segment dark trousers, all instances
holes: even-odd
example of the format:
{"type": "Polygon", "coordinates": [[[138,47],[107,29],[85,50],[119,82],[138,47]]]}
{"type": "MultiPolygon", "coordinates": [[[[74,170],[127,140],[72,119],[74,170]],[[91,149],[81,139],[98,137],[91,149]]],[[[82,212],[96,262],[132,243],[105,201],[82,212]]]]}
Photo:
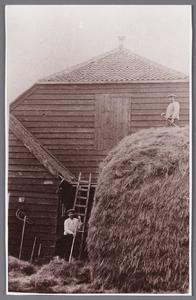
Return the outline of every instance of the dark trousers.
{"type": "MultiPolygon", "coordinates": [[[[69,260],[69,258],[71,251],[73,240],[73,235],[71,235],[67,234],[69,235],[64,235],[63,238],[63,242],[64,258],[67,260],[69,260]]],[[[73,247],[72,257],[77,258],[78,256],[78,238],[76,234],[73,247]]]]}

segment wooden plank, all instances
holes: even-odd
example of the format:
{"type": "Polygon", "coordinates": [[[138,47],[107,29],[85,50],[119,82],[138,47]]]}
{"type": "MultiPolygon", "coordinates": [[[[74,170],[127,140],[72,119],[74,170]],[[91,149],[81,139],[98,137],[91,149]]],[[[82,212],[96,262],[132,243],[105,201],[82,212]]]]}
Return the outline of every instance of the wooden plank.
{"type": "Polygon", "coordinates": [[[9,182],[8,187],[9,192],[14,191],[31,192],[40,193],[44,193],[44,194],[48,192],[55,194],[56,194],[60,191],[59,190],[56,186],[50,185],[43,185],[45,184],[39,185],[33,185],[27,184],[29,185],[21,184],[10,184],[9,182]]]}
{"type": "MultiPolygon", "coordinates": [[[[55,110],[53,111],[62,110],[72,110],[70,111],[77,110],[94,110],[94,105],[70,105],[72,106],[64,105],[52,105],[38,104],[40,105],[33,106],[34,110],[40,111],[39,110],[43,111],[47,111],[48,110],[50,111],[55,110]]],[[[21,105],[17,107],[16,106],[15,110],[25,111],[30,110],[32,110],[32,108],[31,106],[21,105]]]]}
{"type": "Polygon", "coordinates": [[[89,173],[87,174],[92,173],[98,173],[98,166],[87,166],[89,167],[83,166],[85,167],[81,166],[77,167],[78,166],[74,166],[70,167],[70,168],[74,174],[77,173],[79,173],[81,171],[83,173],[89,173]]]}
{"type": "MultiPolygon", "coordinates": [[[[53,199],[41,198],[29,197],[26,199],[26,203],[36,205],[34,204],[47,205],[53,205],[57,206],[58,204],[57,194],[56,196],[55,194],[53,199]]],[[[18,196],[13,193],[15,192],[11,192],[10,197],[10,202],[14,203],[21,204],[17,201],[19,201],[19,197],[18,196]]],[[[22,211],[22,208],[21,209],[22,211]]]]}
{"type": "Polygon", "coordinates": [[[44,145],[60,145],[58,146],[66,144],[67,145],[92,145],[93,147],[93,139],[88,139],[90,138],[86,139],[86,138],[81,139],[77,138],[77,139],[72,138],[68,139],[70,138],[64,139],[60,138],[56,139],[58,138],[55,138],[51,139],[39,139],[40,142],[44,145]]]}
{"type": "MultiPolygon", "coordinates": [[[[87,157],[87,161],[85,161],[85,157],[83,161],[73,160],[69,160],[71,161],[67,160],[69,159],[65,160],[64,159],[60,162],[64,162],[65,166],[69,168],[69,167],[74,165],[78,166],[82,166],[86,165],[86,166],[90,165],[94,165],[93,164],[97,166],[97,162],[98,164],[101,160],[100,159],[95,161],[91,159],[90,161],[87,157]]],[[[36,166],[37,168],[37,165],[33,163],[33,161],[28,162],[26,163],[21,160],[17,159],[18,160],[14,160],[10,161],[9,165],[12,166],[14,166],[14,169],[21,170],[23,168],[28,171],[34,167],[32,166],[36,166]],[[21,168],[19,167],[22,166],[21,168]]],[[[11,171],[11,168],[10,169],[11,171]]]]}
{"type": "MultiPolygon", "coordinates": [[[[138,102],[143,103],[165,103],[166,106],[167,104],[168,106],[169,102],[167,97],[157,98],[150,98],[146,97],[148,98],[138,97],[139,98],[134,97],[132,100],[132,103],[140,103],[138,102]]],[[[190,102],[188,95],[186,96],[188,97],[180,98],[182,97],[178,98],[180,97],[177,98],[177,102],[182,103],[186,103],[190,102]]]]}
{"type": "Polygon", "coordinates": [[[49,120],[45,122],[46,121],[40,122],[29,122],[23,121],[23,125],[27,128],[48,127],[50,128],[51,126],[52,125],[53,128],[60,128],[64,127],[71,128],[75,127],[75,128],[79,127],[88,128],[94,128],[94,122],[75,122],[73,118],[73,121],[66,122],[56,122],[52,124],[50,124],[52,123],[49,120]]]}
{"type": "Polygon", "coordinates": [[[29,99],[33,100],[34,99],[39,99],[37,100],[44,99],[57,99],[74,100],[94,100],[94,96],[92,95],[81,95],[77,93],[76,93],[73,95],[66,94],[65,90],[37,90],[26,99],[24,103],[32,103],[29,99]]]}
{"type": "MultiPolygon", "coordinates": [[[[31,252],[32,250],[33,243],[34,241],[34,236],[36,235],[32,236],[32,234],[30,239],[26,233],[25,238],[23,242],[23,255],[24,253],[24,248],[31,247],[31,252]]],[[[55,238],[53,239],[49,238],[47,239],[42,239],[42,243],[43,241],[45,246],[50,246],[54,244],[55,242],[55,238]]],[[[11,238],[10,244],[12,245],[16,245],[20,244],[20,240],[21,238],[22,237],[18,236],[14,238],[11,238]]]]}
{"type": "MultiPolygon", "coordinates": [[[[30,211],[36,211],[51,212],[56,213],[57,209],[58,206],[55,204],[53,205],[34,203],[35,204],[14,202],[9,201],[9,211],[12,210],[16,212],[17,209],[25,210],[26,212],[30,211]]],[[[27,214],[29,215],[28,212],[27,214]]]]}
{"type": "Polygon", "coordinates": [[[43,95],[32,95],[33,98],[31,99],[26,100],[21,104],[24,105],[34,107],[34,106],[47,105],[57,106],[61,105],[65,106],[80,105],[84,106],[87,105],[89,106],[90,105],[94,106],[94,95],[89,95],[85,96],[88,97],[92,98],[88,100],[86,99],[80,100],[82,99],[74,99],[76,100],[68,99],[72,97],[68,95],[64,96],[65,95],[50,95],[50,94],[45,96],[43,95]]]}
{"type": "Polygon", "coordinates": [[[82,155],[81,153],[81,156],[77,155],[74,155],[74,153],[71,157],[66,155],[62,156],[63,155],[57,155],[58,159],[62,162],[67,163],[71,162],[70,163],[84,162],[85,163],[94,162],[98,162],[102,161],[105,157],[107,155],[100,155],[98,154],[93,156],[92,154],[92,156],[88,155],[82,155]]]}
{"type": "MultiPolygon", "coordinates": [[[[128,88],[132,91],[142,92],[150,90],[157,88],[161,92],[163,92],[174,93],[174,89],[177,89],[179,93],[180,92],[186,92],[190,89],[189,88],[187,83],[183,84],[182,83],[171,86],[171,84],[137,84],[131,83],[133,84],[120,84],[121,87],[122,85],[122,89],[128,88]]],[[[62,89],[56,89],[52,87],[50,87],[50,89],[46,87],[39,87],[41,88],[33,93],[36,94],[47,94],[49,93],[54,95],[57,94],[62,94],[64,95],[71,90],[71,91],[75,91],[76,95],[72,95],[74,96],[70,99],[75,99],[74,97],[79,97],[82,95],[78,94],[78,89],[86,90],[88,91],[90,87],[85,85],[76,85],[73,89],[73,87],[65,87],[62,89]]],[[[116,88],[116,85],[108,84],[104,84],[104,88],[107,88],[111,93],[113,89],[116,88]]],[[[92,88],[97,90],[101,90],[103,89],[103,85],[97,85],[95,86],[91,85],[92,88]]]]}
{"type": "Polygon", "coordinates": [[[45,116],[17,116],[17,119],[22,122],[24,121],[29,122],[37,122],[35,121],[41,122],[45,121],[46,123],[49,119],[50,121],[51,122],[65,122],[63,121],[70,122],[90,122],[94,122],[94,116],[58,116],[47,116],[43,115],[45,116]]]}
{"type": "MultiPolygon", "coordinates": [[[[35,219],[46,219],[50,218],[52,220],[56,220],[57,218],[57,209],[52,211],[45,211],[31,210],[25,209],[25,213],[32,219],[34,218],[35,219]]],[[[9,209],[8,216],[11,217],[16,217],[16,210],[14,209],[9,209]]]]}
{"type": "Polygon", "coordinates": [[[45,84],[40,85],[40,91],[43,90],[49,91],[54,90],[67,90],[67,91],[80,93],[80,91],[84,91],[84,92],[95,89],[98,93],[99,90],[108,89],[112,90],[113,94],[116,89],[120,91],[125,89],[127,90],[132,89],[132,90],[148,88],[149,89],[158,88],[162,88],[164,89],[166,93],[172,92],[172,93],[176,92],[177,87],[178,88],[185,89],[189,87],[189,83],[188,82],[184,82],[180,81],[182,82],[159,82],[161,83],[156,82],[141,83],[134,82],[130,83],[118,83],[110,84],[112,83],[106,84],[108,83],[98,84],[59,84],[43,85],[45,84]]]}
{"type": "Polygon", "coordinates": [[[94,133],[94,128],[83,127],[79,127],[73,128],[75,127],[67,128],[62,128],[56,127],[58,128],[53,127],[47,128],[48,127],[44,127],[40,128],[32,128],[30,129],[31,133],[38,133],[43,134],[47,132],[48,133],[77,133],[94,133]]]}
{"type": "Polygon", "coordinates": [[[42,198],[47,199],[52,199],[52,201],[56,201],[54,200],[57,196],[58,198],[58,195],[54,193],[52,195],[50,192],[46,193],[48,192],[43,192],[27,191],[22,191],[22,194],[21,191],[19,191],[13,190],[15,191],[11,191],[11,195],[15,197],[24,197],[35,198],[44,199],[42,198]]]}
{"type": "Polygon", "coordinates": [[[188,86],[188,82],[186,81],[173,82],[169,81],[161,82],[152,82],[152,81],[149,83],[144,82],[140,83],[136,82],[126,83],[121,82],[109,83],[81,83],[83,84],[71,83],[67,84],[67,83],[43,83],[39,84],[40,89],[48,89],[46,90],[55,89],[59,89],[57,90],[64,89],[70,89],[72,90],[78,88],[88,89],[90,87],[96,87],[101,89],[103,86],[114,88],[119,85],[123,87],[124,86],[132,86],[136,87],[141,85],[144,86],[163,86],[167,85],[168,87],[171,86],[188,86]]]}
{"type": "MultiPolygon", "coordinates": [[[[150,115],[133,115],[132,118],[133,121],[141,121],[139,120],[144,121],[154,120],[156,121],[164,119],[163,118],[160,114],[156,115],[152,115],[148,114],[150,115]]],[[[187,120],[189,119],[189,115],[180,115],[180,120],[187,120]]]]}
{"type": "MultiPolygon", "coordinates": [[[[41,232],[33,230],[32,234],[30,236],[29,234],[32,231],[28,230],[30,231],[25,231],[27,232],[25,233],[29,232],[25,235],[25,239],[28,241],[29,239],[29,244],[32,244],[33,240],[32,237],[33,237],[37,236],[38,244],[42,241],[54,240],[55,242],[56,236],[55,234],[48,233],[48,234],[45,232],[41,232]]],[[[13,239],[17,237],[20,239],[21,231],[19,230],[10,230],[9,233],[9,239],[13,239]]]]}
{"type": "MultiPolygon", "coordinates": [[[[47,212],[49,211],[41,211],[27,210],[26,208],[25,213],[32,219],[39,219],[37,218],[42,219],[47,219],[49,218],[55,220],[57,219],[56,214],[57,216],[57,209],[51,212],[52,211],[47,212]]],[[[8,216],[9,217],[16,217],[16,210],[14,209],[9,209],[8,216]]]]}
{"type": "MultiPolygon", "coordinates": [[[[97,152],[97,156],[96,153],[92,153],[92,155],[89,151],[89,154],[82,153],[80,157],[78,154],[78,151],[74,151],[64,154],[65,155],[56,154],[56,158],[61,161],[64,160],[64,161],[79,160],[83,161],[85,159],[89,160],[89,161],[93,160],[100,159],[106,155],[98,153],[97,152]],[[92,156],[89,156],[90,155],[92,156]]],[[[35,164],[39,164],[39,162],[35,159],[34,159],[33,155],[31,156],[27,154],[29,153],[15,153],[11,152],[10,154],[9,152],[9,159],[13,159],[17,161],[17,160],[22,162],[24,160],[25,163],[31,162],[31,163],[35,162],[35,164]]],[[[17,165],[17,162],[16,163],[17,165]]]]}
{"type": "Polygon", "coordinates": [[[77,144],[73,145],[46,145],[47,147],[47,149],[51,150],[52,153],[52,150],[59,150],[58,153],[60,153],[60,150],[66,150],[66,151],[71,149],[74,150],[89,150],[91,149],[92,150],[94,149],[93,145],[80,145],[77,144]]]}
{"type": "Polygon", "coordinates": [[[88,149],[82,150],[76,149],[66,150],[66,155],[65,155],[64,151],[53,150],[52,153],[54,153],[56,155],[62,155],[67,157],[68,156],[84,155],[85,156],[103,156],[107,155],[108,151],[109,150],[101,151],[100,151],[92,149],[86,150],[88,149]]]}
{"type": "MultiPolygon", "coordinates": [[[[149,110],[160,109],[166,110],[167,106],[167,104],[166,103],[154,104],[136,103],[132,103],[132,110],[145,109],[149,110]]],[[[180,108],[181,108],[184,109],[182,108],[188,109],[188,105],[184,103],[181,103],[180,108]]]]}
{"type": "Polygon", "coordinates": [[[28,165],[30,166],[22,165],[12,165],[10,164],[8,168],[9,171],[26,171],[30,172],[28,171],[35,172],[44,172],[46,171],[45,167],[41,165],[35,166],[28,165]]]}
{"type": "MultiPolygon", "coordinates": [[[[137,126],[136,127],[140,126],[138,127],[146,126],[151,127],[155,127],[159,126],[163,122],[165,123],[164,119],[162,122],[162,120],[156,121],[157,120],[153,120],[151,121],[132,121],[132,127],[133,127],[137,126]]],[[[181,126],[184,126],[188,123],[185,121],[181,121],[181,126]]]]}
{"type": "Polygon", "coordinates": [[[8,176],[13,178],[17,177],[18,178],[35,178],[33,179],[39,178],[43,178],[41,179],[46,178],[44,179],[48,178],[53,179],[54,177],[50,174],[47,172],[33,172],[17,171],[9,171],[8,176]]]}
{"type": "MultiPolygon", "coordinates": [[[[34,179],[30,178],[31,179],[25,178],[8,178],[8,184],[17,184],[24,185],[22,184],[26,185],[24,184],[31,185],[44,185],[45,187],[44,180],[45,182],[45,178],[38,178],[34,179]]],[[[53,182],[53,186],[59,187],[59,178],[58,180],[54,180],[54,177],[51,181],[53,182]]]]}
{"type": "Polygon", "coordinates": [[[86,140],[87,139],[91,139],[91,141],[94,137],[94,133],[84,132],[63,133],[52,133],[48,132],[50,133],[36,133],[34,134],[36,138],[41,139],[49,139],[47,138],[54,139],[82,139],[86,140]]]}
{"type": "Polygon", "coordinates": [[[15,145],[14,146],[10,145],[10,142],[9,145],[9,156],[10,154],[11,153],[22,153],[26,154],[30,153],[32,155],[27,148],[23,145],[21,145],[21,141],[19,146],[15,145]]]}
{"type": "Polygon", "coordinates": [[[56,110],[51,111],[41,110],[34,110],[34,107],[32,107],[32,110],[26,110],[28,111],[23,110],[13,111],[13,115],[16,116],[22,116],[20,115],[27,116],[44,116],[42,115],[51,116],[88,116],[94,116],[94,110],[79,110],[81,109],[75,110],[62,110],[64,111],[59,110],[55,111],[56,110]]]}
{"type": "Polygon", "coordinates": [[[21,153],[19,158],[18,158],[14,156],[12,157],[9,156],[9,165],[24,165],[28,166],[30,165],[39,166],[43,166],[40,163],[40,162],[33,158],[32,159],[28,158],[23,158],[21,153]]]}
{"type": "MultiPolygon", "coordinates": [[[[162,108],[156,109],[150,109],[152,110],[144,109],[136,109],[132,110],[132,116],[137,115],[160,115],[161,113],[166,111],[166,106],[163,110],[162,108]]],[[[188,115],[189,113],[189,109],[184,108],[182,109],[181,107],[180,112],[180,116],[181,114],[186,115],[184,114],[188,115]]]]}
{"type": "MultiPolygon", "coordinates": [[[[89,85],[89,89],[82,89],[82,86],[80,86],[80,89],[75,90],[73,89],[67,90],[66,94],[69,95],[76,95],[76,93],[81,95],[88,96],[86,95],[93,97],[93,95],[98,94],[111,94],[109,93],[116,94],[122,94],[126,93],[127,94],[129,93],[131,97],[136,97],[140,94],[144,96],[145,98],[148,94],[151,97],[155,97],[157,98],[162,97],[166,97],[170,93],[175,93],[177,97],[182,96],[180,97],[185,97],[189,96],[189,90],[181,91],[178,92],[178,88],[171,88],[169,92],[169,88],[165,87],[161,90],[158,86],[155,86],[144,90],[135,90],[137,89],[133,87],[129,87],[127,83],[127,86],[124,87],[120,84],[110,88],[110,89],[104,86],[104,85],[99,89],[95,87],[93,87],[89,85]]],[[[53,95],[52,94],[53,98],[60,97],[58,96],[62,97],[65,95],[53,95]]],[[[38,97],[44,96],[43,97],[43,98],[47,96],[47,94],[45,95],[38,95],[38,97]]],[[[39,100],[43,100],[45,99],[41,99],[39,100]]]]}
{"type": "MultiPolygon", "coordinates": [[[[50,218],[40,219],[42,218],[37,219],[36,217],[31,217],[31,218],[33,222],[33,224],[40,225],[49,226],[53,225],[54,227],[56,224],[57,219],[55,218],[50,218]]],[[[8,218],[8,223],[13,224],[17,223],[16,222],[16,218],[17,220],[16,216],[11,216],[9,217],[8,218]]]]}
{"type": "MultiPolygon", "coordinates": [[[[56,234],[56,225],[55,227],[52,223],[52,225],[41,226],[36,224],[33,224],[33,232],[39,232],[41,235],[45,233],[45,234],[50,232],[51,236],[55,234],[56,234]]],[[[16,230],[21,232],[21,223],[17,223],[13,222],[13,220],[12,219],[12,224],[10,221],[8,226],[9,228],[9,232],[16,230]]],[[[26,232],[31,232],[32,228],[29,226],[25,228],[26,232]]]]}

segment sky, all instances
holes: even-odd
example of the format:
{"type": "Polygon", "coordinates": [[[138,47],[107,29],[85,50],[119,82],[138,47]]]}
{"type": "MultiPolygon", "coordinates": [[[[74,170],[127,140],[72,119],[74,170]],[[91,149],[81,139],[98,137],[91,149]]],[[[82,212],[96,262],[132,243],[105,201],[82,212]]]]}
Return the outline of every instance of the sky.
{"type": "Polygon", "coordinates": [[[8,5],[6,8],[6,91],[8,104],[14,100],[37,81],[42,78],[63,70],[74,65],[85,61],[118,47],[119,43],[118,36],[125,36],[124,47],[135,53],[159,63],[174,70],[182,72],[186,74],[190,74],[191,59],[191,5],[150,5],[8,5]]]}

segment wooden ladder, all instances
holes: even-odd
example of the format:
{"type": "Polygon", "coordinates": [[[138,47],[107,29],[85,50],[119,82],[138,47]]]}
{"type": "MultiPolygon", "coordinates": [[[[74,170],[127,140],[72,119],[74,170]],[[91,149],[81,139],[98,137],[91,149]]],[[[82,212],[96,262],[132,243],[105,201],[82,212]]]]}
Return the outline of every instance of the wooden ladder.
{"type": "Polygon", "coordinates": [[[82,225],[79,231],[78,230],[79,236],[79,258],[81,258],[82,251],[84,242],[85,234],[86,223],[87,219],[88,205],[90,192],[91,184],[91,179],[92,175],[90,172],[89,176],[89,180],[87,181],[82,180],[82,175],[83,174],[79,173],[78,181],[77,184],[76,191],[73,208],[74,208],[76,217],[77,216],[81,216],[82,225]]]}

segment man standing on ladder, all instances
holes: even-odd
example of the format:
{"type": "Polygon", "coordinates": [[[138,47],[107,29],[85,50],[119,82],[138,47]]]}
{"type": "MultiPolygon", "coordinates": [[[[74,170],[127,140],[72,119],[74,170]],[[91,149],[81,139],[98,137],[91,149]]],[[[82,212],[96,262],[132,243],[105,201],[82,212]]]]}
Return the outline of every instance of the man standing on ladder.
{"type": "Polygon", "coordinates": [[[162,113],[161,116],[164,116],[166,119],[166,127],[168,127],[173,126],[178,127],[179,115],[180,110],[180,106],[178,102],[176,100],[175,102],[176,95],[172,94],[169,94],[167,97],[170,103],[167,108],[166,113],[162,113]]]}
{"type": "Polygon", "coordinates": [[[64,249],[64,258],[67,260],[69,260],[71,249],[72,251],[75,244],[75,249],[74,253],[76,254],[78,249],[77,241],[77,233],[80,228],[82,224],[80,216],[77,218],[74,217],[75,212],[74,209],[71,209],[67,211],[67,213],[69,218],[65,220],[64,225],[64,235],[63,239],[64,239],[63,245],[64,249]],[[72,246],[73,242],[74,244],[72,248],[72,246]]]}

